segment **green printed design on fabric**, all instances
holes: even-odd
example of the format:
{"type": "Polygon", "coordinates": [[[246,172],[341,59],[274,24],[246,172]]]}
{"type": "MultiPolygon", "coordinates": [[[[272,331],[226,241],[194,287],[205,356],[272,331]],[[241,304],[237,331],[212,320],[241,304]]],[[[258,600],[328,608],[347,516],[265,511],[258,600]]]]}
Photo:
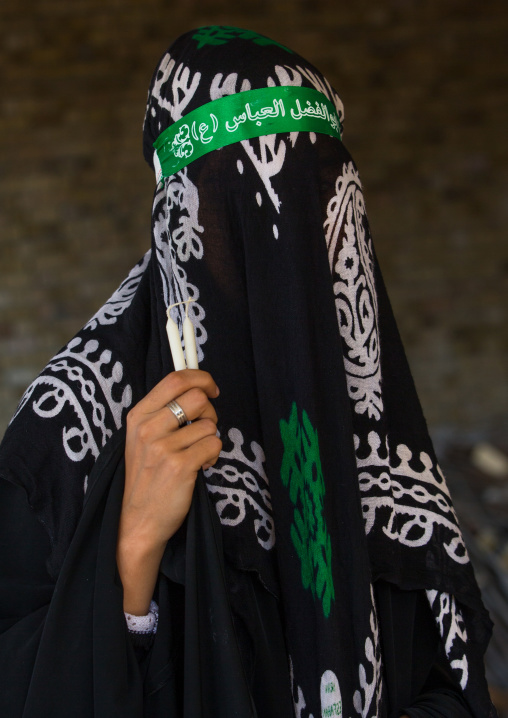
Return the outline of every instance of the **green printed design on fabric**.
{"type": "Polygon", "coordinates": [[[235,39],[252,40],[256,45],[265,46],[271,45],[279,47],[293,55],[293,51],[281,44],[274,41],[255,32],[234,27],[228,26],[212,26],[199,28],[197,32],[191,37],[198,42],[197,50],[207,45],[217,46],[225,44],[231,40],[235,39]]]}
{"type": "Polygon", "coordinates": [[[301,576],[303,587],[310,590],[314,599],[318,598],[322,603],[323,614],[327,619],[330,614],[332,601],[335,597],[332,572],[331,541],[323,514],[325,489],[320,457],[317,431],[313,427],[306,412],[302,411],[300,422],[296,403],[293,403],[289,421],[280,420],[280,430],[284,448],[281,470],[281,479],[285,487],[289,489],[289,497],[295,507],[291,529],[291,538],[301,562],[301,576]]]}

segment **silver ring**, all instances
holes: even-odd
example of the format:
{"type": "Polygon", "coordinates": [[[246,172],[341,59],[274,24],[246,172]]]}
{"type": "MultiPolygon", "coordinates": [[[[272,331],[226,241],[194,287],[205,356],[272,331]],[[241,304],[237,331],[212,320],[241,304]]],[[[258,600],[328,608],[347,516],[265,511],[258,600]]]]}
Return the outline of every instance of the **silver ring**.
{"type": "Polygon", "coordinates": [[[179,428],[187,424],[188,420],[187,416],[182,408],[176,400],[171,400],[166,406],[174,415],[178,422],[179,428]]]}

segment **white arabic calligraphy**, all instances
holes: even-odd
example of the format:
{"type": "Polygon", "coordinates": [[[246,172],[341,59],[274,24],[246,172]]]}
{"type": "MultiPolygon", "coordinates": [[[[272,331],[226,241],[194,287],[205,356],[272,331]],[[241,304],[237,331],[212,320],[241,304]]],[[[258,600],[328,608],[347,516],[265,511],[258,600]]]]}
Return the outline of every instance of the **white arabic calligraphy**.
{"type": "Polygon", "coordinates": [[[201,122],[198,127],[196,132],[196,121],[193,122],[191,131],[193,136],[195,140],[203,144],[207,144],[214,139],[214,134],[217,130],[219,125],[217,117],[212,113],[210,113],[210,117],[212,121],[212,135],[206,138],[205,133],[210,131],[209,125],[205,122],[201,122]],[[197,132],[199,132],[199,137],[197,133],[197,132]]]}
{"type": "Polygon", "coordinates": [[[194,148],[190,139],[190,132],[188,124],[183,124],[178,133],[174,138],[171,145],[170,152],[176,156],[181,158],[183,157],[188,158],[193,154],[194,148]]]}
{"type": "Polygon", "coordinates": [[[280,114],[283,118],[285,115],[284,99],[273,99],[273,107],[269,106],[261,108],[255,112],[252,111],[250,103],[246,103],[244,112],[233,118],[233,125],[228,120],[225,125],[228,132],[233,132],[237,130],[239,125],[247,121],[247,120],[255,122],[256,126],[261,126],[263,120],[267,118],[277,118],[280,114]]]}
{"type": "MultiPolygon", "coordinates": [[[[215,134],[219,127],[219,120],[215,114],[210,113],[210,122],[203,121],[198,124],[198,120],[194,120],[191,126],[183,124],[172,140],[168,140],[163,151],[173,155],[178,158],[190,158],[194,153],[193,140],[205,146],[215,139],[215,134]]],[[[286,111],[283,99],[274,99],[272,105],[266,106],[254,111],[249,103],[245,103],[245,110],[231,121],[227,120],[224,128],[230,133],[235,132],[240,125],[248,121],[255,123],[258,127],[262,125],[263,121],[269,118],[285,117],[286,111]]],[[[318,118],[322,119],[330,125],[336,132],[340,132],[340,125],[337,115],[329,110],[328,106],[324,103],[316,100],[313,105],[308,99],[306,103],[307,107],[302,108],[299,97],[296,101],[297,109],[291,108],[290,112],[293,119],[298,121],[305,117],[318,118]]]]}
{"type": "Polygon", "coordinates": [[[340,133],[340,123],[338,118],[335,114],[330,116],[330,124],[334,130],[338,133],[340,133]]]}
{"type": "Polygon", "coordinates": [[[318,101],[315,102],[316,108],[314,108],[308,99],[306,103],[308,108],[302,109],[300,103],[300,101],[297,97],[296,102],[298,110],[296,113],[292,108],[291,110],[291,114],[294,119],[298,120],[305,116],[318,116],[324,119],[329,120],[329,116],[328,109],[324,103],[320,105],[318,101]]]}
{"type": "Polygon", "coordinates": [[[291,114],[294,120],[299,120],[303,117],[318,117],[326,121],[337,131],[340,129],[339,121],[335,113],[330,113],[325,103],[315,102],[315,108],[309,100],[306,101],[307,107],[302,109],[299,98],[296,99],[297,111],[291,108],[291,114]]]}
{"type": "Polygon", "coordinates": [[[225,125],[228,132],[233,132],[237,130],[239,125],[247,121],[247,116],[245,112],[236,117],[233,117],[234,126],[230,124],[227,120],[225,125]]]}

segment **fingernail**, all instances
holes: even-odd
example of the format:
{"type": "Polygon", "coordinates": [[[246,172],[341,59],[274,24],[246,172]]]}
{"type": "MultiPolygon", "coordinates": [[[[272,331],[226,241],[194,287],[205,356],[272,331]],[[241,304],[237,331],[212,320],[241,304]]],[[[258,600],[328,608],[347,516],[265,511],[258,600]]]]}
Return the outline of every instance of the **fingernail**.
{"type": "Polygon", "coordinates": [[[217,385],[216,386],[216,391],[215,396],[218,397],[220,393],[220,391],[217,385]]]}
{"type": "Polygon", "coordinates": [[[206,464],[202,466],[203,471],[205,471],[210,468],[211,468],[212,464],[206,464]]]}

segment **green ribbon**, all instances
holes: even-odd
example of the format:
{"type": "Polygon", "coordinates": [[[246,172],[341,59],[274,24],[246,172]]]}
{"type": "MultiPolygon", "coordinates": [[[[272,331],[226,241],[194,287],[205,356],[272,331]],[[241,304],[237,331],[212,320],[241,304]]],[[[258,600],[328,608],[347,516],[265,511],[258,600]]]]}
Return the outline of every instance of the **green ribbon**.
{"type": "Polygon", "coordinates": [[[321,133],[341,139],[340,122],[334,105],[321,93],[315,89],[289,86],[256,89],[226,96],[201,106],[189,113],[162,132],[154,143],[157,182],[177,172],[194,160],[212,151],[240,141],[271,134],[303,131],[321,133]]]}

